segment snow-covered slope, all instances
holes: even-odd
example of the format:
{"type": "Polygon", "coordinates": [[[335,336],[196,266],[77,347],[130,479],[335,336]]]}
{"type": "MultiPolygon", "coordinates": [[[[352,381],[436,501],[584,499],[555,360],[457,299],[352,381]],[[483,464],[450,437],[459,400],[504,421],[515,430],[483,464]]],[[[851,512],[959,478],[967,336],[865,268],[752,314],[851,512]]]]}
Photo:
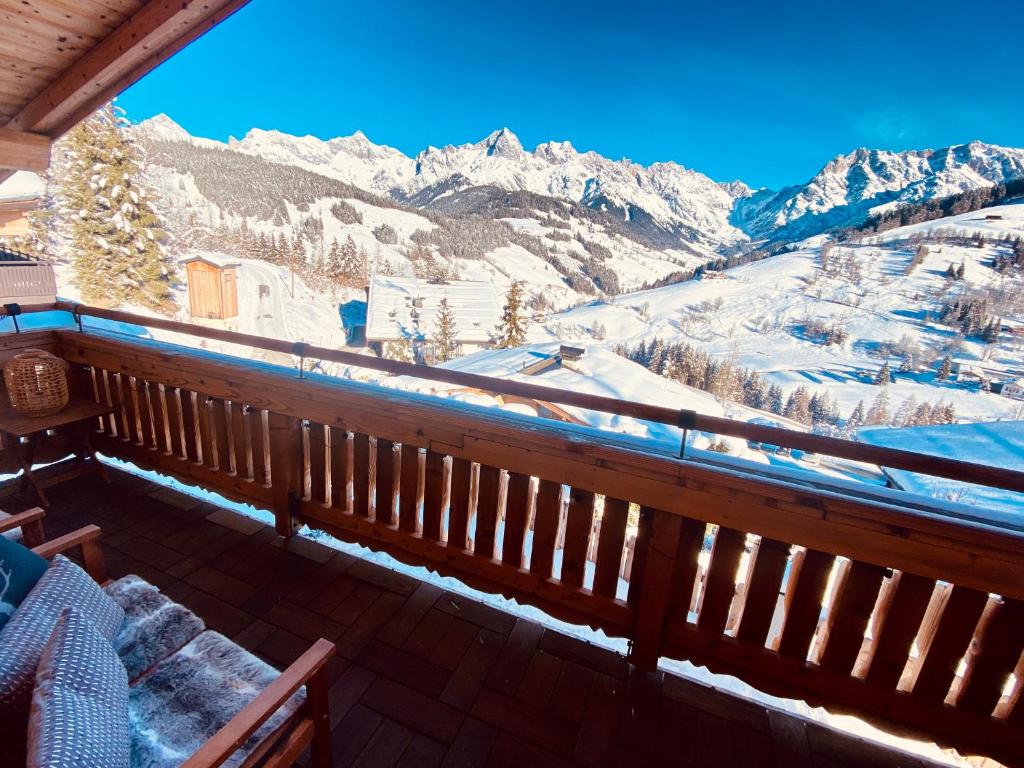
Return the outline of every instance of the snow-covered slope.
{"type": "Polygon", "coordinates": [[[888,386],[889,412],[894,415],[905,401],[953,404],[959,419],[986,421],[1003,418],[1024,418],[1024,403],[980,389],[978,382],[939,381],[937,365],[947,353],[955,360],[975,367],[994,383],[1024,373],[1024,274],[1020,270],[1001,273],[992,268],[994,255],[1008,253],[1015,238],[1024,238],[1024,204],[1010,204],[893,230],[861,242],[833,246],[831,275],[822,266],[820,244],[697,280],[597,301],[551,316],[531,330],[531,341],[559,340],[570,343],[631,346],[657,338],[667,342],[687,342],[714,357],[761,373],[768,381],[779,384],[787,395],[801,385],[813,393],[829,393],[845,419],[861,400],[868,408],[881,390],[871,382],[885,360],[889,360],[896,379],[888,386]],[[990,311],[1001,319],[1002,331],[994,344],[938,321],[941,304],[963,296],[988,298],[990,311]],[[849,336],[843,343],[827,345],[806,331],[812,323],[841,327],[849,336]],[[949,265],[964,265],[964,279],[952,281],[945,275],[949,265]],[[914,370],[898,372],[904,352],[913,352],[914,370]],[[913,266],[918,243],[924,244],[928,253],[913,266]],[[980,231],[987,239],[979,245],[976,238],[980,231]]]}
{"type": "Polygon", "coordinates": [[[1024,149],[1006,148],[975,141],[938,150],[896,152],[862,149],[834,158],[808,183],[778,191],[762,190],[738,199],[731,222],[756,239],[766,238],[795,240],[833,228],[859,224],[870,214],[891,205],[915,203],[1001,183],[1024,176],[1024,149]]]}

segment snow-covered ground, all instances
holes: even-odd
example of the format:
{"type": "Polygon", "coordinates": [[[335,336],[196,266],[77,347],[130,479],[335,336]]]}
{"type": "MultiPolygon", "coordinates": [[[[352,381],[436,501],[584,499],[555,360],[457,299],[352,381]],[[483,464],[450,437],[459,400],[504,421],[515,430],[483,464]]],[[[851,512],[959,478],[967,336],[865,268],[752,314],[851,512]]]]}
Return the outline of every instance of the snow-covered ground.
{"type": "MultiPolygon", "coordinates": [[[[993,467],[1024,471],[1024,421],[1005,421],[1001,422],[910,427],[899,430],[882,427],[861,428],[858,436],[861,441],[875,445],[958,459],[993,467]]],[[[960,503],[975,509],[987,509],[991,517],[1024,531],[1024,493],[1015,492],[894,469],[885,470],[901,488],[914,493],[960,503]]]]}
{"type": "MultiPolygon", "coordinates": [[[[1024,204],[1015,204],[884,233],[884,242],[836,246],[832,252],[858,262],[862,277],[854,281],[826,276],[821,267],[820,246],[781,255],[700,280],[593,302],[549,317],[533,328],[530,339],[593,343],[595,327],[606,338],[605,345],[635,344],[643,340],[687,341],[718,357],[760,372],[789,392],[799,386],[828,393],[839,402],[844,417],[862,400],[867,408],[880,390],[870,380],[888,358],[895,372],[901,360],[895,354],[884,356],[884,345],[898,345],[901,339],[919,350],[918,370],[898,374],[888,388],[891,413],[905,400],[953,403],[958,417],[967,420],[1022,418],[1022,402],[979,390],[977,385],[937,380],[937,363],[948,350],[954,359],[984,367],[993,379],[1024,371],[1024,340],[1003,332],[998,344],[988,345],[974,338],[959,338],[955,330],[934,320],[941,298],[958,295],[966,289],[1021,290],[1020,278],[1001,277],[989,265],[995,249],[947,244],[932,246],[923,262],[906,275],[914,253],[903,241],[920,230],[942,230],[959,224],[970,230],[991,210],[1004,218],[984,221],[990,234],[1013,238],[1024,230],[1024,204]],[[826,346],[805,337],[801,329],[811,320],[838,325],[850,335],[845,344],[826,346]],[[944,275],[949,263],[965,265],[965,281],[948,283],[944,275]]],[[[1021,327],[1024,316],[1001,315],[1005,326],[1021,327]]]]}

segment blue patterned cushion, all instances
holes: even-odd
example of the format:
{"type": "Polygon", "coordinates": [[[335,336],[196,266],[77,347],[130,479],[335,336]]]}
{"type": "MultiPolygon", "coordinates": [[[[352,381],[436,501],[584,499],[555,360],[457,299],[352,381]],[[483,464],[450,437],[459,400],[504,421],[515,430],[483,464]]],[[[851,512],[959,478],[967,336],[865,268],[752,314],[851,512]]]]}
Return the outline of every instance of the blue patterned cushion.
{"type": "Polygon", "coordinates": [[[128,768],[130,747],[128,719],[128,682],[126,672],[108,640],[100,634],[89,620],[73,608],[67,608],[61,614],[39,663],[30,714],[26,768],[128,768]]]}
{"type": "Polygon", "coordinates": [[[71,606],[86,616],[101,635],[110,641],[114,638],[124,618],[124,612],[82,569],[65,557],[57,555],[44,574],[0,632],[0,720],[24,726],[29,711],[36,670],[44,649],[63,610],[71,606]]]}
{"type": "Polygon", "coordinates": [[[20,544],[0,535],[0,629],[4,626],[33,587],[47,570],[48,564],[46,560],[20,544]]]}

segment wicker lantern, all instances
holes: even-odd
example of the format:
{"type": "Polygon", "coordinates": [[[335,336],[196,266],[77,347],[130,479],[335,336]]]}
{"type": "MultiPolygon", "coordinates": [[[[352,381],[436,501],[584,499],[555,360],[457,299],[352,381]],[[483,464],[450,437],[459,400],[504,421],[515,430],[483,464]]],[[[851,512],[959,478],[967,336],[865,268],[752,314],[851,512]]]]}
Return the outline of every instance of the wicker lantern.
{"type": "Polygon", "coordinates": [[[68,365],[65,361],[46,351],[37,349],[30,349],[13,357],[4,367],[4,378],[11,405],[18,412],[31,416],[45,416],[55,414],[65,407],[69,400],[69,395],[66,372],[68,365]]]}

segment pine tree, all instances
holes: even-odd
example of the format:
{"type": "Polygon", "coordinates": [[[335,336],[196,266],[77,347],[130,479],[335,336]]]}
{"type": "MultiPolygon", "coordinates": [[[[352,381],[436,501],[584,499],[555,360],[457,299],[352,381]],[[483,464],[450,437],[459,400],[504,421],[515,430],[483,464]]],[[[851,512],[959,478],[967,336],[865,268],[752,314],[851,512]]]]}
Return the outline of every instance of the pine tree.
{"type": "Polygon", "coordinates": [[[888,361],[885,361],[880,369],[874,378],[873,383],[876,385],[880,385],[884,386],[889,384],[892,378],[891,369],[888,361]]]}
{"type": "Polygon", "coordinates": [[[443,297],[440,302],[435,324],[434,343],[434,352],[436,361],[446,362],[456,357],[458,344],[454,313],[446,297],[443,297]]]}
{"type": "Polygon", "coordinates": [[[806,388],[800,386],[789,397],[782,415],[793,420],[806,424],[811,424],[812,420],[810,408],[810,399],[806,388]]]}
{"type": "Polygon", "coordinates": [[[268,243],[265,234],[261,231],[256,241],[255,250],[255,258],[266,261],[269,260],[268,243]]]}
{"type": "Polygon", "coordinates": [[[889,419],[889,402],[888,387],[883,387],[876,397],[868,411],[865,420],[865,424],[876,425],[882,425],[888,423],[889,419]]]}
{"type": "Polygon", "coordinates": [[[892,419],[892,426],[898,427],[913,426],[912,417],[917,406],[916,398],[913,395],[903,400],[898,408],[892,419]]]}
{"type": "Polygon", "coordinates": [[[342,283],[351,287],[361,287],[365,285],[366,277],[366,263],[365,252],[361,252],[350,234],[339,248],[339,263],[338,280],[342,283]]]}
{"type": "Polygon", "coordinates": [[[938,372],[938,379],[941,381],[946,381],[952,376],[952,361],[951,357],[948,353],[943,359],[942,363],[938,372]]]}
{"type": "Polygon", "coordinates": [[[847,435],[854,435],[859,427],[863,425],[865,421],[864,400],[860,400],[857,405],[846,422],[846,429],[847,435]]]}
{"type": "Polygon", "coordinates": [[[909,425],[914,426],[931,425],[934,421],[934,410],[930,404],[926,402],[921,402],[914,410],[910,418],[909,425]]]}
{"type": "Polygon", "coordinates": [[[949,402],[945,404],[941,404],[935,409],[938,410],[941,408],[941,414],[938,418],[939,422],[945,424],[954,424],[957,420],[955,406],[949,402]]]}
{"type": "Polygon", "coordinates": [[[57,197],[60,217],[66,228],[73,256],[73,268],[84,300],[89,303],[111,306],[138,304],[157,311],[170,312],[174,305],[170,288],[171,268],[162,246],[165,235],[150,195],[139,182],[141,154],[126,130],[119,112],[107,105],[72,129],[57,149],[63,156],[63,171],[58,181],[57,197]]]}
{"type": "Polygon", "coordinates": [[[768,410],[778,415],[782,415],[784,409],[783,394],[781,387],[777,384],[772,384],[769,388],[767,402],[768,410]]]}
{"type": "Polygon", "coordinates": [[[523,291],[521,283],[513,281],[508,290],[501,323],[498,328],[498,337],[496,345],[501,348],[505,348],[519,346],[525,343],[527,322],[523,314],[523,291]]]}
{"type": "Polygon", "coordinates": [[[344,266],[341,257],[340,247],[336,237],[333,239],[328,253],[326,270],[328,278],[334,282],[341,282],[344,275],[344,266]]]}

